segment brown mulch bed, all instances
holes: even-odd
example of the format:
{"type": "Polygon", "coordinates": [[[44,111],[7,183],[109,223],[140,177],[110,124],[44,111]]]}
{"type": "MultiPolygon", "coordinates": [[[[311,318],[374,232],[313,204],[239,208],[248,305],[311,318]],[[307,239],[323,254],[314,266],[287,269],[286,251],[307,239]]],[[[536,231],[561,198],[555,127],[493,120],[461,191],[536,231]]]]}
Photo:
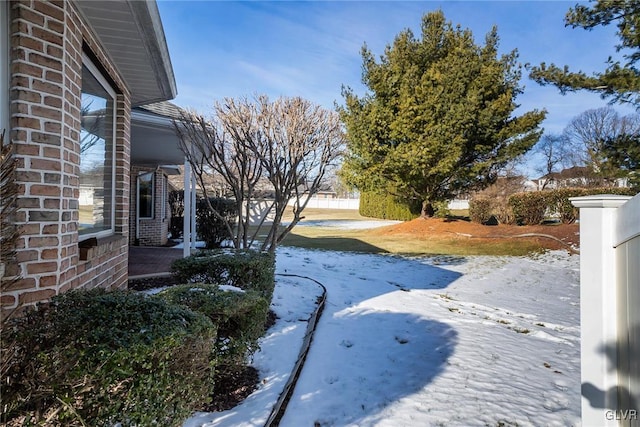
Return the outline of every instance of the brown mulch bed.
{"type": "Polygon", "coordinates": [[[528,234],[549,235],[561,241],[559,242],[550,238],[543,238],[546,249],[565,249],[570,246],[579,247],[579,224],[562,224],[554,223],[532,226],[500,225],[483,225],[463,219],[416,218],[418,219],[376,229],[373,233],[381,235],[400,235],[404,234],[417,235],[433,238],[449,238],[457,236],[462,236],[472,238],[491,239],[514,238],[521,235],[528,234]]]}
{"type": "MultiPolygon", "coordinates": [[[[211,400],[212,401],[199,410],[207,412],[212,412],[228,410],[236,406],[240,403],[256,389],[260,380],[258,371],[254,368],[250,366],[242,366],[240,367],[218,367],[216,372],[215,383],[215,393],[211,400]]],[[[179,284],[173,276],[163,277],[137,279],[129,281],[129,289],[140,291],[161,287],[171,286],[179,284]]],[[[275,324],[277,316],[274,312],[270,310],[265,325],[265,331],[275,324]]]]}

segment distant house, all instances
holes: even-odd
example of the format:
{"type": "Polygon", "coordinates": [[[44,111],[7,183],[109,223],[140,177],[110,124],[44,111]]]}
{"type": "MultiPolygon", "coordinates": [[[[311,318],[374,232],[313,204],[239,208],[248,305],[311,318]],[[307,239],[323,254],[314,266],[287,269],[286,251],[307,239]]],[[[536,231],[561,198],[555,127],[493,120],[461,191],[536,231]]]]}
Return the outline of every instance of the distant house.
{"type": "Polygon", "coordinates": [[[16,262],[6,266],[5,276],[20,276],[20,280],[0,296],[1,307],[10,309],[20,304],[32,304],[70,289],[99,287],[122,288],[127,286],[129,243],[162,244],[166,237],[166,177],[176,171],[174,164],[185,162],[169,126],[172,106],[158,103],[176,96],[175,80],[156,2],[135,0],[91,1],[70,0],[57,2],[17,0],[0,2],[0,127],[9,130],[8,135],[15,145],[19,188],[17,224],[21,227],[16,262]]]}
{"type": "Polygon", "coordinates": [[[561,171],[548,174],[535,180],[538,190],[549,190],[559,188],[573,188],[603,186],[628,187],[628,181],[625,177],[616,179],[612,182],[603,182],[603,179],[595,174],[590,168],[583,166],[575,166],[561,171]]]}

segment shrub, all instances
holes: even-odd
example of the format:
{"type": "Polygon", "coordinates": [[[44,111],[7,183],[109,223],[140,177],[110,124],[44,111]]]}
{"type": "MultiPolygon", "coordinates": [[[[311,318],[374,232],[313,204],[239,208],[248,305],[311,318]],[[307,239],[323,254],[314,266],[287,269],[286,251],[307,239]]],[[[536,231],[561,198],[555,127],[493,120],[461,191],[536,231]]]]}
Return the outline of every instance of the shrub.
{"type": "Polygon", "coordinates": [[[478,198],[470,201],[469,204],[469,214],[471,221],[478,223],[483,224],[487,223],[491,217],[493,208],[492,200],[485,198],[478,198]]]}
{"type": "MultiPolygon", "coordinates": [[[[197,230],[200,238],[206,243],[206,247],[210,249],[219,248],[224,241],[233,238],[225,225],[225,221],[216,216],[209,207],[205,198],[199,198],[196,205],[196,212],[197,230]]],[[[209,198],[212,208],[228,222],[232,228],[235,226],[235,220],[238,214],[235,201],[223,198],[209,198]]]]}
{"type": "Polygon", "coordinates": [[[574,223],[579,216],[579,210],[572,205],[569,199],[575,197],[602,194],[611,194],[632,196],[636,194],[638,190],[622,187],[606,187],[602,188],[567,188],[555,189],[549,192],[549,207],[553,212],[557,214],[563,223],[574,223]]]}
{"type": "Polygon", "coordinates": [[[159,293],[157,297],[162,298],[174,304],[178,304],[205,315],[217,325],[218,335],[216,350],[218,365],[240,365],[244,363],[247,355],[257,349],[257,341],[263,334],[269,308],[269,302],[255,291],[239,291],[221,290],[217,285],[197,284],[176,286],[159,293]]]}
{"type": "Polygon", "coordinates": [[[10,366],[1,386],[3,401],[3,421],[11,420],[38,423],[45,417],[51,418],[46,422],[61,425],[88,425],[111,426],[117,423],[124,425],[178,425],[199,407],[209,401],[213,390],[213,368],[216,331],[212,322],[204,315],[139,294],[120,291],[107,292],[100,289],[88,291],[70,291],[54,298],[51,303],[30,311],[2,331],[4,362],[10,366]]]}
{"type": "Polygon", "coordinates": [[[176,239],[182,237],[183,231],[184,209],[184,190],[174,190],[169,193],[168,201],[170,206],[171,214],[171,218],[169,227],[169,231],[171,235],[171,238],[176,239]]]}
{"type": "Polygon", "coordinates": [[[417,202],[412,202],[402,201],[391,195],[387,194],[382,195],[374,192],[363,192],[360,196],[360,202],[359,211],[360,215],[367,217],[393,220],[408,221],[416,218],[420,216],[421,208],[421,203],[417,202]]]}
{"type": "Polygon", "coordinates": [[[449,217],[451,213],[448,206],[449,205],[448,201],[438,201],[440,202],[436,202],[433,204],[434,212],[434,216],[437,218],[445,218],[449,217]]]}
{"type": "Polygon", "coordinates": [[[209,251],[202,251],[195,255],[174,261],[171,268],[173,274],[180,283],[203,283],[234,286],[244,290],[254,290],[270,302],[275,284],[275,259],[273,254],[268,252],[259,252],[251,250],[213,250],[209,251]]]}
{"type": "Polygon", "coordinates": [[[547,192],[527,192],[511,195],[509,198],[509,205],[511,206],[515,221],[520,225],[535,225],[539,224],[544,220],[547,209],[547,192]]]}

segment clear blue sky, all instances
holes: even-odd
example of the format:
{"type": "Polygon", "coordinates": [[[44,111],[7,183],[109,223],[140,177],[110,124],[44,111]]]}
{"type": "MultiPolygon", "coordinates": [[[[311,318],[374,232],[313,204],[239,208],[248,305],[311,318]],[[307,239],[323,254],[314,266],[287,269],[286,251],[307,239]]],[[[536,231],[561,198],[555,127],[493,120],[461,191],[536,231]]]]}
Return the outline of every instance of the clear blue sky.
{"type": "MultiPolygon", "coordinates": [[[[597,28],[591,31],[564,27],[564,16],[575,1],[236,1],[206,1],[158,0],[178,88],[178,95],[174,103],[209,114],[214,101],[227,97],[249,96],[256,94],[300,96],[332,110],[335,102],[342,103],[341,85],[351,86],[359,95],[367,90],[361,83],[361,48],[365,42],[375,55],[379,56],[398,33],[409,27],[419,37],[421,17],[427,12],[442,9],[447,20],[472,30],[477,43],[483,43],[485,34],[497,24],[501,52],[518,49],[520,63],[554,63],[589,72],[604,70],[607,57],[616,55],[614,46],[618,42],[614,27],[597,28]]],[[[543,126],[548,133],[559,133],[573,117],[586,110],[607,105],[597,95],[584,92],[562,96],[554,87],[542,87],[530,80],[524,70],[522,82],[526,90],[517,100],[521,112],[533,109],[547,109],[548,114],[543,126]]],[[[628,107],[614,106],[624,115],[634,111],[628,107]]]]}

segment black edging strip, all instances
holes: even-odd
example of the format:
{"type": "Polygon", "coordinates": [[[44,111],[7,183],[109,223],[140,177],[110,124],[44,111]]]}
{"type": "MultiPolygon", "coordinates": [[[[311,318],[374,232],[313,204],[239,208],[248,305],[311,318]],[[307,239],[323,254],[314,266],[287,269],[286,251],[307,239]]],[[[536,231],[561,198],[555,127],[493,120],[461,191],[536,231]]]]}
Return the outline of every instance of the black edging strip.
{"type": "Polygon", "coordinates": [[[266,422],[264,427],[278,426],[280,421],[286,410],[287,405],[292,395],[307,357],[316,327],[320,317],[323,311],[326,299],[326,287],[318,281],[310,277],[291,274],[278,273],[277,276],[296,277],[310,280],[322,287],[323,291],[316,308],[310,317],[308,321],[306,332],[303,340],[303,344],[301,348],[296,362],[289,378],[283,389],[266,422]]]}

